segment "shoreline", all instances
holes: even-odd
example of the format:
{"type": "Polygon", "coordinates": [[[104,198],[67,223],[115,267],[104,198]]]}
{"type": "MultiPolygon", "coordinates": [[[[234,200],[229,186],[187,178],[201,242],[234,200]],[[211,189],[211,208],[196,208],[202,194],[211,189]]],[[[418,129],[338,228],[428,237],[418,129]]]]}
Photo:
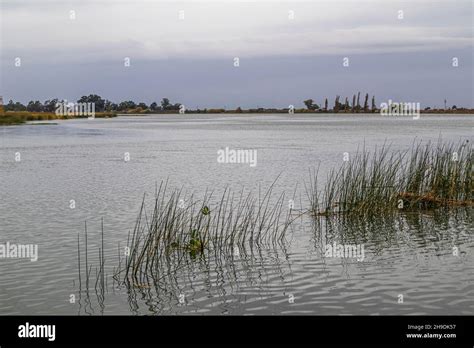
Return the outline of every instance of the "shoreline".
{"type": "MultiPolygon", "coordinates": [[[[266,114],[270,113],[275,114],[349,114],[353,115],[358,114],[369,114],[380,115],[381,111],[380,109],[364,111],[352,111],[350,110],[346,111],[320,110],[294,109],[294,112],[289,112],[289,109],[265,109],[260,109],[234,110],[217,109],[199,110],[201,109],[193,110],[186,110],[184,114],[266,114]]],[[[419,110],[420,114],[474,114],[474,109],[461,108],[459,109],[439,109],[419,110]]],[[[147,115],[148,114],[182,114],[178,110],[158,111],[144,110],[132,110],[123,112],[117,111],[117,113],[121,115],[132,114],[134,115],[139,114],[147,115]]]]}
{"type": "MultiPolygon", "coordinates": [[[[0,126],[20,125],[25,124],[28,122],[40,121],[61,120],[87,118],[87,116],[60,115],[58,115],[56,113],[46,112],[39,112],[17,111],[8,111],[0,113],[0,126]]],[[[112,112],[99,112],[95,113],[95,118],[107,118],[116,117],[118,113],[112,112]]]]}
{"type": "MultiPolygon", "coordinates": [[[[331,110],[326,111],[296,110],[291,114],[288,110],[276,109],[263,109],[263,111],[243,110],[239,111],[233,110],[215,110],[211,109],[206,111],[198,110],[188,110],[184,113],[174,110],[164,111],[138,111],[134,110],[127,112],[119,112],[115,111],[99,112],[95,113],[95,118],[112,118],[120,116],[127,116],[170,115],[175,115],[179,116],[188,114],[191,115],[247,115],[283,114],[293,115],[295,114],[320,115],[349,115],[356,116],[361,115],[372,116],[382,116],[380,111],[376,112],[335,112],[331,110]]],[[[59,115],[54,113],[46,112],[8,111],[0,114],[0,126],[9,126],[27,124],[27,122],[57,120],[82,119],[87,119],[87,116],[59,115]]],[[[420,110],[420,114],[429,115],[474,115],[474,109],[442,110],[438,108],[433,110],[420,110]]],[[[410,115],[399,114],[401,115],[382,115],[386,117],[412,117],[410,115]]]]}

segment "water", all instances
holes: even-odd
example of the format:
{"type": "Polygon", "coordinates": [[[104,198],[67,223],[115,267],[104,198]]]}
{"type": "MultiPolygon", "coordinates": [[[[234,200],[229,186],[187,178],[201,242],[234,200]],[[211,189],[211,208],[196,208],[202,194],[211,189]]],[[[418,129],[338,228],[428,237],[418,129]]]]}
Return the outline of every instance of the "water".
{"type": "Polygon", "coordinates": [[[1,128],[0,155],[0,243],[38,244],[39,254],[38,262],[21,259],[0,259],[0,314],[170,314],[174,313],[231,314],[474,314],[474,241],[472,209],[446,214],[435,212],[401,215],[393,219],[345,224],[325,225],[316,231],[309,216],[297,219],[284,245],[243,250],[232,260],[211,259],[192,262],[164,279],[155,287],[128,290],[113,283],[111,276],[118,261],[118,245],[126,245],[128,233],[133,227],[144,194],[151,198],[160,182],[167,179],[169,187],[176,187],[199,196],[208,188],[221,192],[227,186],[238,192],[244,187],[248,192],[264,191],[278,178],[274,189],[275,195],[285,191],[288,197],[295,195],[295,209],[308,208],[304,185],[309,179],[308,171],[319,166],[322,180],[330,168],[341,165],[344,152],[351,154],[363,147],[370,150],[387,143],[395,150],[409,149],[414,141],[437,141],[440,137],[445,141],[472,140],[473,117],[458,115],[422,115],[420,119],[366,115],[315,116],[311,115],[186,115],[129,116],[109,119],[54,121],[57,125],[28,125],[1,128]],[[103,298],[91,288],[89,294],[78,287],[77,236],[83,237],[85,220],[88,224],[90,260],[96,267],[102,217],[104,221],[107,279],[108,285],[103,298]],[[324,245],[335,241],[348,244],[364,244],[365,260],[324,257],[324,245]],[[226,147],[257,150],[257,165],[217,163],[217,151],[226,147]],[[453,256],[453,246],[459,247],[459,256],[453,256]],[[71,293],[77,296],[75,303],[69,303],[71,293]],[[403,295],[403,303],[398,303],[399,295],[403,295]],[[14,161],[18,152],[22,160],[14,161]]]}

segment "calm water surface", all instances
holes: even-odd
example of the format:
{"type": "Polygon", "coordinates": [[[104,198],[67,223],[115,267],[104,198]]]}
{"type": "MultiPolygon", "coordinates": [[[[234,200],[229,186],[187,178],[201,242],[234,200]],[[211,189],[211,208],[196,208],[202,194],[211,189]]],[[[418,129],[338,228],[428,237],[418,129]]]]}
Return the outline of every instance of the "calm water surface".
{"type": "Polygon", "coordinates": [[[232,260],[196,260],[161,282],[160,288],[128,290],[116,286],[110,277],[117,262],[118,244],[125,245],[129,231],[133,227],[144,193],[152,199],[157,183],[167,179],[169,185],[200,196],[208,188],[220,192],[227,186],[236,191],[244,190],[257,193],[268,188],[278,176],[274,191],[277,195],[284,191],[290,196],[296,194],[295,209],[308,208],[304,185],[309,179],[308,171],[319,166],[322,182],[329,169],[341,164],[344,152],[351,154],[364,147],[370,151],[387,143],[394,150],[408,150],[414,141],[437,141],[440,137],[445,141],[473,140],[474,117],[451,115],[422,115],[420,119],[359,115],[329,116],[289,115],[157,116],[131,116],[108,119],[56,121],[57,125],[29,125],[0,128],[0,243],[38,244],[39,258],[37,262],[14,259],[0,259],[0,314],[170,314],[174,313],[247,314],[474,314],[474,235],[472,210],[455,211],[447,215],[439,212],[400,215],[393,219],[327,224],[316,230],[309,216],[297,219],[284,245],[244,250],[232,260]],[[91,253],[97,252],[102,217],[105,231],[108,284],[104,297],[78,291],[77,235],[84,232],[84,221],[88,224],[91,253]],[[217,163],[217,151],[226,147],[257,150],[257,166],[217,163]],[[324,244],[335,242],[350,244],[364,244],[366,257],[362,262],[352,259],[324,257],[324,244]],[[75,304],[69,303],[70,293],[79,296],[75,304]],[[459,247],[459,257],[453,256],[453,246],[459,247]],[[21,161],[15,162],[15,153],[20,153],[21,161]],[[70,208],[70,200],[75,200],[75,209],[70,208]],[[130,155],[130,161],[123,161],[126,153],[130,155]],[[405,301],[397,303],[400,293],[405,301]]]}

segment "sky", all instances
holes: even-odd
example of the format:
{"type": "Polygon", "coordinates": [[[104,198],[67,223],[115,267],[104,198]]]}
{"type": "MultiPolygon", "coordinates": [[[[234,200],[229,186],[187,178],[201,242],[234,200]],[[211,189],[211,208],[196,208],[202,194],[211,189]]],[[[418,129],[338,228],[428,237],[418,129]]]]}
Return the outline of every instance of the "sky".
{"type": "Polygon", "coordinates": [[[303,100],[311,98],[320,105],[327,97],[332,105],[335,95],[351,98],[356,93],[375,95],[377,104],[391,100],[405,102],[420,102],[422,106],[443,107],[445,98],[448,105],[474,107],[473,86],[473,0],[413,0],[409,1],[381,0],[280,1],[270,0],[194,0],[180,1],[158,0],[117,1],[107,0],[60,1],[32,0],[0,0],[1,17],[0,48],[0,93],[6,103],[9,99],[23,102],[56,98],[75,101],[83,95],[96,94],[113,101],[131,100],[149,103],[167,97],[173,102],[183,103],[187,108],[236,107],[303,107],[303,100]]]}

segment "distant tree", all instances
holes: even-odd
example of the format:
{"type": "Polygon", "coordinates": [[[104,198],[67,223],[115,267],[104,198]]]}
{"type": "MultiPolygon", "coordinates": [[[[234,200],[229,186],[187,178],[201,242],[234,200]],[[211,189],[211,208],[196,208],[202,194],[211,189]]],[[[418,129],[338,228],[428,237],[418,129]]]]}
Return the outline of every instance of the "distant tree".
{"type": "Polygon", "coordinates": [[[453,110],[457,110],[457,106],[455,105],[453,105],[452,108],[453,110]]]}
{"type": "Polygon", "coordinates": [[[15,111],[26,111],[26,106],[19,102],[16,102],[15,105],[15,111]]]}
{"type": "Polygon", "coordinates": [[[171,110],[179,110],[182,104],[180,103],[176,103],[171,106],[171,110]]]}
{"type": "Polygon", "coordinates": [[[13,100],[10,100],[9,103],[4,106],[4,110],[7,111],[26,111],[26,106],[19,102],[14,103],[13,100]]]}
{"type": "Polygon", "coordinates": [[[357,97],[356,113],[357,112],[359,112],[360,108],[360,92],[358,92],[357,97]]]}
{"type": "Polygon", "coordinates": [[[161,106],[163,110],[169,110],[171,105],[169,99],[167,98],[163,98],[161,102],[161,106]]]}
{"type": "Polygon", "coordinates": [[[150,104],[150,110],[155,111],[158,109],[158,104],[155,102],[154,102],[150,104]]]}
{"type": "Polygon", "coordinates": [[[328,109],[328,100],[329,99],[325,98],[325,106],[324,110],[327,111],[328,109]]]}
{"type": "Polygon", "coordinates": [[[46,100],[43,105],[43,110],[46,112],[55,112],[56,110],[56,104],[58,103],[58,99],[57,98],[50,100],[46,100]]]}
{"type": "Polygon", "coordinates": [[[107,100],[106,99],[104,106],[104,111],[112,111],[113,109],[113,105],[114,105],[111,101],[107,100]]]}
{"type": "Polygon", "coordinates": [[[236,113],[242,113],[242,110],[240,106],[238,108],[237,106],[236,113]]]}
{"type": "Polygon", "coordinates": [[[138,105],[138,107],[142,109],[143,110],[144,110],[148,109],[148,105],[147,107],[146,103],[140,102],[138,105]]]}
{"type": "Polygon", "coordinates": [[[318,105],[313,103],[313,99],[307,99],[309,100],[305,100],[304,103],[306,106],[308,110],[315,110],[319,109],[319,106],[318,105]]]}
{"type": "Polygon", "coordinates": [[[118,111],[124,111],[132,109],[134,109],[138,106],[132,101],[123,101],[125,102],[121,102],[118,106],[118,111]]]}
{"type": "Polygon", "coordinates": [[[372,99],[372,112],[375,112],[376,111],[375,96],[373,96],[372,99]]]}
{"type": "Polygon", "coordinates": [[[334,109],[333,107],[333,109],[334,113],[338,113],[339,110],[341,105],[339,101],[340,97],[338,94],[335,99],[334,109]]]}
{"type": "Polygon", "coordinates": [[[15,104],[14,104],[13,100],[9,100],[9,102],[5,105],[4,106],[4,110],[7,111],[14,111],[15,104]]]}
{"type": "Polygon", "coordinates": [[[106,110],[110,109],[111,102],[109,100],[105,99],[104,104],[103,112],[104,111],[108,111],[106,110]]]}
{"type": "Polygon", "coordinates": [[[348,97],[345,98],[344,110],[346,113],[349,109],[349,104],[348,97]]]}
{"type": "Polygon", "coordinates": [[[369,108],[368,101],[369,97],[368,92],[365,96],[364,105],[364,112],[367,113],[369,108]]]}
{"type": "Polygon", "coordinates": [[[105,100],[101,97],[100,96],[95,94],[92,94],[88,96],[83,96],[76,102],[81,103],[94,103],[95,105],[95,111],[97,112],[101,112],[105,110],[105,100]]]}
{"type": "Polygon", "coordinates": [[[30,101],[27,106],[26,109],[27,111],[32,112],[42,112],[43,110],[43,106],[41,102],[37,101],[30,101]]]}

